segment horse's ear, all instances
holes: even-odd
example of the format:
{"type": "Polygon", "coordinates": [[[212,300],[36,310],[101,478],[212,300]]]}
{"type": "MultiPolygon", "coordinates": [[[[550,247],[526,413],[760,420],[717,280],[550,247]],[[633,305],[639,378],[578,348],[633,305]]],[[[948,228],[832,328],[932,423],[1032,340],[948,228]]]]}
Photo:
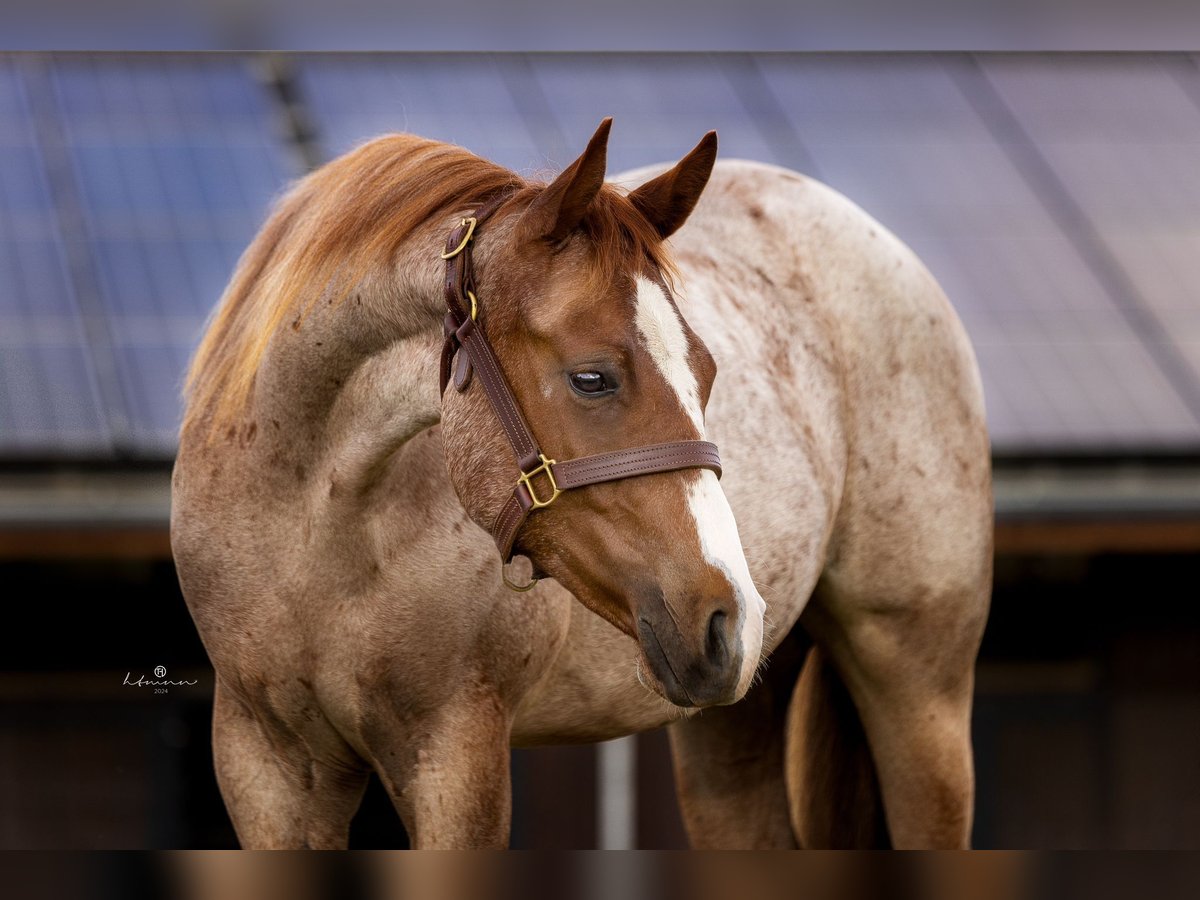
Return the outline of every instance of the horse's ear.
{"type": "Polygon", "coordinates": [[[652,223],[663,238],[667,238],[682,226],[694,208],[709,179],[717,154],[717,136],[715,131],[710,131],[700,141],[675,167],[641,186],[628,195],[628,199],[652,223]]]}
{"type": "Polygon", "coordinates": [[[608,117],[602,121],[582,154],[535,198],[522,217],[521,226],[527,239],[545,239],[553,243],[560,243],[577,227],[603,184],[606,167],[606,150],[612,119],[608,117]]]}

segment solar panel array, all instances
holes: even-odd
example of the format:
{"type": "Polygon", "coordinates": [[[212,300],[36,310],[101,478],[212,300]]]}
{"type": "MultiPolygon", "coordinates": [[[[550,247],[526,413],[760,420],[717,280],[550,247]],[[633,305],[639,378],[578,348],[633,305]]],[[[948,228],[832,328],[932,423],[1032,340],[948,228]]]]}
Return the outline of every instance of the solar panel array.
{"type": "MultiPolygon", "coordinates": [[[[613,172],[680,156],[710,127],[719,130],[723,155],[764,160],[805,171],[847,194],[915,248],[948,291],[972,336],[981,364],[995,449],[1004,453],[1194,451],[1200,444],[1200,167],[1200,68],[1190,56],[1088,56],[703,54],[326,54],[293,57],[297,91],[326,157],[382,132],[404,130],[458,143],[526,174],[547,174],[569,162],[604,115],[616,117],[609,164],[613,172]]],[[[135,55],[0,56],[0,457],[166,458],[173,452],[183,368],[214,302],[276,193],[297,174],[277,95],[258,77],[255,57],[135,55]]]]}
{"type": "Polygon", "coordinates": [[[0,167],[0,260],[0,348],[0,455],[37,457],[162,458],[174,453],[181,375],[211,308],[275,192],[286,182],[288,149],[274,132],[271,100],[254,79],[246,60],[230,57],[101,56],[13,57],[0,61],[0,140],[5,164],[0,167]]]}

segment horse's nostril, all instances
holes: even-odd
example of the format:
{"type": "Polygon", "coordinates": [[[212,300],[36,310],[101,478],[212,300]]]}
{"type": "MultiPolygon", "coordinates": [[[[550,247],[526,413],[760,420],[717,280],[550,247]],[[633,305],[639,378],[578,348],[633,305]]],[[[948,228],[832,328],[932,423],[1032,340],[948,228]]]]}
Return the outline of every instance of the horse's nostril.
{"type": "Polygon", "coordinates": [[[716,667],[723,667],[729,660],[728,621],[728,615],[722,611],[716,611],[711,617],[709,621],[706,642],[706,655],[709,663],[716,667]]]}

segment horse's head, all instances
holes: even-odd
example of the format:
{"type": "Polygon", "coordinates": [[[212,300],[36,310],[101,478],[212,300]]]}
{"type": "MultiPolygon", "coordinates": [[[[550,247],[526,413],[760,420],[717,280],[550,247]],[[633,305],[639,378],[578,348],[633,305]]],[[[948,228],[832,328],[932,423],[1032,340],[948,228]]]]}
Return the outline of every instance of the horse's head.
{"type": "MultiPolygon", "coordinates": [[[[493,216],[474,253],[480,319],[519,404],[545,454],[561,460],[664,442],[705,438],[704,412],[717,371],[712,356],[681,315],[663,271],[662,242],[685,222],[707,181],[717,152],[712,132],[672,169],[625,196],[603,182],[609,120],[604,121],[582,156],[549,186],[520,192],[493,216]]],[[[551,506],[532,513],[518,535],[517,550],[571,591],[582,603],[639,642],[643,680],[673,703],[690,707],[734,702],[748,690],[761,654],[764,604],[749,575],[734,517],[714,472],[690,467],[565,491],[551,506]]],[[[512,492],[519,472],[484,391],[473,384],[460,393],[452,384],[443,395],[443,426],[448,466],[456,489],[472,518],[487,530],[512,492]]]]}

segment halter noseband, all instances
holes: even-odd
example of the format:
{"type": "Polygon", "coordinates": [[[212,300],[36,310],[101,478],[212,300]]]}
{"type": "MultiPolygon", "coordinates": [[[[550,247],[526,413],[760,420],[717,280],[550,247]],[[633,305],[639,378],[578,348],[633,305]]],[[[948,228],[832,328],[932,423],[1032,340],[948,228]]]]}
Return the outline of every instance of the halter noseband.
{"type": "MultiPolygon", "coordinates": [[[[457,391],[465,391],[475,372],[514,452],[520,473],[512,494],[493,523],[491,533],[505,565],[512,559],[514,542],[531,512],[550,506],[563,491],[598,483],[689,468],[706,468],[722,475],[717,445],[698,439],[657,444],[583,457],[563,462],[548,458],[540,449],[498,362],[481,324],[477,321],[478,309],[472,262],[472,244],[485,220],[510,196],[505,194],[483,205],[451,231],[441,258],[446,261],[445,294],[448,311],[444,321],[445,340],[441,360],[441,391],[443,395],[452,373],[457,391]],[[540,495],[533,481],[543,476],[546,483],[540,495]]],[[[505,583],[517,590],[529,589],[511,584],[505,578],[505,583]]]]}

